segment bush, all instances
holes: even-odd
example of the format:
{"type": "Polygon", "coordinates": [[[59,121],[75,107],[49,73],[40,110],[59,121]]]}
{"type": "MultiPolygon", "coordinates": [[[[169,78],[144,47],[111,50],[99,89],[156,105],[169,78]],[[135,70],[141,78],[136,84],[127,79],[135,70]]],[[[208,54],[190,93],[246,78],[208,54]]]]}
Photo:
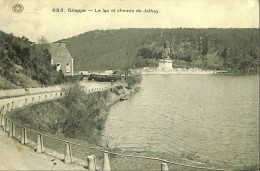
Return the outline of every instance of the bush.
{"type": "Polygon", "coordinates": [[[118,89],[117,88],[113,88],[113,92],[117,95],[120,95],[120,93],[118,89]]]}
{"type": "Polygon", "coordinates": [[[65,117],[62,129],[65,136],[73,138],[77,138],[88,137],[88,140],[91,139],[94,141],[93,132],[104,129],[103,127],[107,113],[106,101],[109,97],[107,91],[103,92],[99,92],[90,94],[85,94],[82,87],[77,84],[71,86],[66,90],[66,96],[62,102],[69,112],[69,116],[65,117]]]}
{"type": "Polygon", "coordinates": [[[121,85],[119,85],[115,87],[119,90],[123,89],[123,86],[121,85]]]}
{"type": "Polygon", "coordinates": [[[135,86],[133,85],[140,84],[142,80],[142,76],[140,75],[139,75],[135,74],[137,75],[132,75],[128,76],[126,82],[128,85],[128,87],[135,86]]]}

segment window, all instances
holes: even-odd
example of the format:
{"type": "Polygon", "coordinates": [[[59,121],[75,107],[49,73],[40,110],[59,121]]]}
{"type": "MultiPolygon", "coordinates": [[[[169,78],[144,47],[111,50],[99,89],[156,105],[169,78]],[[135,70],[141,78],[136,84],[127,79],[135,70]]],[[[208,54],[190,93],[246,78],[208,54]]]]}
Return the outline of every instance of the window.
{"type": "Polygon", "coordinates": [[[70,63],[67,63],[66,66],[66,73],[69,73],[70,71],[70,63]]]}
{"type": "Polygon", "coordinates": [[[55,65],[57,66],[56,70],[59,71],[61,70],[61,65],[62,64],[58,63],[55,65]]]}

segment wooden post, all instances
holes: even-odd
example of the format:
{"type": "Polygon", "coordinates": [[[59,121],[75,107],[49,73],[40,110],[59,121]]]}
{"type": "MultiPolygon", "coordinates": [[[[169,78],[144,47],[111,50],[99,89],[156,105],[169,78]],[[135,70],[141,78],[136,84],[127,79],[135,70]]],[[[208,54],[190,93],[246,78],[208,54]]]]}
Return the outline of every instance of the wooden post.
{"type": "Polygon", "coordinates": [[[10,125],[9,123],[9,128],[10,126],[9,131],[9,137],[12,137],[13,131],[13,127],[12,129],[13,125],[12,127],[13,123],[12,121],[10,125]]]}
{"type": "Polygon", "coordinates": [[[1,114],[1,125],[4,129],[5,125],[4,114],[1,114]]]}
{"type": "Polygon", "coordinates": [[[24,128],[22,128],[22,132],[21,141],[22,144],[27,144],[27,136],[26,129],[24,128]]]}
{"type": "Polygon", "coordinates": [[[24,128],[22,128],[21,131],[21,143],[24,144],[25,142],[24,128]]]}
{"type": "Polygon", "coordinates": [[[15,137],[15,126],[14,122],[11,122],[11,130],[12,130],[11,134],[12,132],[11,137],[15,137]]]}
{"type": "Polygon", "coordinates": [[[161,165],[161,171],[169,171],[169,169],[167,163],[163,162],[161,165]]]}
{"type": "Polygon", "coordinates": [[[103,162],[102,171],[111,171],[110,162],[109,163],[108,153],[104,153],[103,162]]]}
{"type": "Polygon", "coordinates": [[[42,134],[38,134],[37,145],[37,150],[36,148],[37,153],[41,153],[44,152],[43,142],[43,138],[42,134]]]}
{"type": "Polygon", "coordinates": [[[4,131],[8,132],[9,131],[8,124],[8,118],[5,117],[5,124],[4,131]]]}
{"type": "Polygon", "coordinates": [[[91,171],[96,171],[96,159],[94,155],[89,156],[87,158],[88,166],[88,170],[91,171]]]}
{"type": "Polygon", "coordinates": [[[65,145],[64,162],[67,163],[71,163],[72,161],[72,159],[71,146],[69,142],[66,142],[65,145]]]}

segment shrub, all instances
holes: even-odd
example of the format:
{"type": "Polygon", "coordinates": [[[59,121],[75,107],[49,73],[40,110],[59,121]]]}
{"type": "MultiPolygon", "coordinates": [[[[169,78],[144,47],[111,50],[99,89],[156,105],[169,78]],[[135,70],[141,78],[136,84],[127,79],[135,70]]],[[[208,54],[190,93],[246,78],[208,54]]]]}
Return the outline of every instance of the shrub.
{"type": "Polygon", "coordinates": [[[85,94],[82,87],[76,84],[69,87],[66,91],[66,96],[63,100],[63,102],[69,112],[69,115],[65,117],[62,129],[65,136],[73,138],[77,138],[88,137],[88,140],[95,141],[92,135],[94,131],[102,130],[105,120],[107,113],[106,101],[109,97],[107,91],[103,92],[99,92],[90,94],[85,94]]]}
{"type": "Polygon", "coordinates": [[[123,89],[123,86],[121,85],[119,85],[115,87],[119,90],[123,89]]]}
{"type": "Polygon", "coordinates": [[[135,86],[133,85],[140,84],[142,80],[142,76],[140,75],[139,75],[135,74],[137,75],[132,75],[128,76],[126,82],[128,85],[128,87],[135,86]]]}

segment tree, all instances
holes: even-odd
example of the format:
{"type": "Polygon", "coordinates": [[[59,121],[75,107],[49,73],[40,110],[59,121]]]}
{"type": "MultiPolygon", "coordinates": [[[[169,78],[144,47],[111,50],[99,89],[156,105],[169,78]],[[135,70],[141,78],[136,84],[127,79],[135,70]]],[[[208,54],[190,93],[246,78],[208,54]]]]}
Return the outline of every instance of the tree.
{"type": "Polygon", "coordinates": [[[142,76],[138,74],[134,74],[136,75],[131,75],[127,77],[126,83],[127,83],[129,88],[137,84],[140,84],[142,80],[142,76]]]}
{"type": "Polygon", "coordinates": [[[48,41],[44,36],[40,36],[42,37],[38,38],[38,46],[37,46],[41,53],[44,53],[44,50],[49,48],[50,46],[48,41]]]}
{"type": "Polygon", "coordinates": [[[208,52],[208,38],[204,38],[202,42],[203,42],[202,45],[202,55],[206,55],[208,52]]]}
{"type": "Polygon", "coordinates": [[[222,53],[221,52],[221,57],[225,60],[227,57],[227,47],[225,45],[225,47],[222,53]]]}

